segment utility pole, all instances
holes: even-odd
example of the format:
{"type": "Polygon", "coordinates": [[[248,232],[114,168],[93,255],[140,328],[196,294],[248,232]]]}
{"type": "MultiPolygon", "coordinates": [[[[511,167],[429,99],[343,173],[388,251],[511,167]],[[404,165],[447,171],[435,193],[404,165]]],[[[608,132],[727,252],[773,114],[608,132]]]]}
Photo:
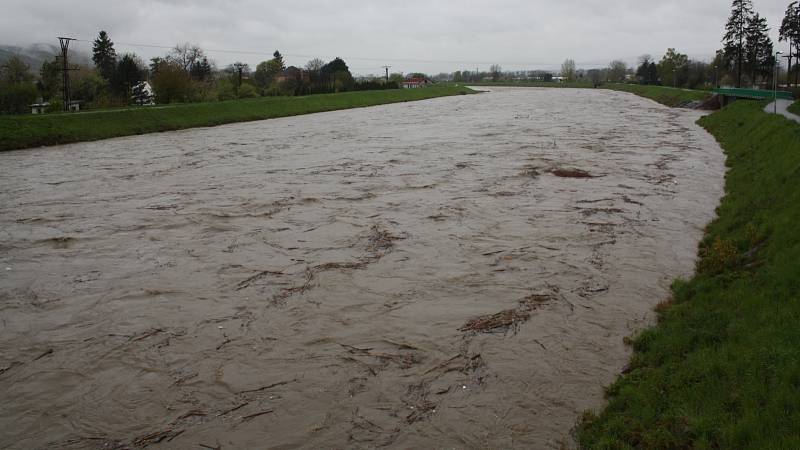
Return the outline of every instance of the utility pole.
{"type": "Polygon", "coordinates": [[[387,85],[389,82],[389,68],[391,68],[391,66],[386,65],[381,67],[385,69],[385,75],[387,85]]]}
{"type": "Polygon", "coordinates": [[[69,112],[70,110],[70,102],[69,71],[74,69],[69,67],[68,58],[68,52],[70,41],[73,41],[77,39],[65,37],[58,37],[62,53],[63,101],[63,107],[64,111],[69,112]]]}
{"type": "Polygon", "coordinates": [[[774,107],[774,114],[777,114],[777,82],[779,66],[780,66],[779,61],[779,56],[783,53],[779,51],[775,53],[775,67],[773,83],[774,107]]]}
{"type": "Polygon", "coordinates": [[[788,59],[788,62],[786,87],[789,88],[791,87],[791,79],[790,81],[792,65],[792,59],[797,55],[793,55],[790,50],[789,54],[781,57],[788,59]]]}
{"type": "Polygon", "coordinates": [[[243,75],[243,71],[247,66],[248,65],[240,62],[233,63],[233,67],[238,73],[237,94],[237,98],[239,95],[239,91],[241,87],[242,83],[243,75]]]}

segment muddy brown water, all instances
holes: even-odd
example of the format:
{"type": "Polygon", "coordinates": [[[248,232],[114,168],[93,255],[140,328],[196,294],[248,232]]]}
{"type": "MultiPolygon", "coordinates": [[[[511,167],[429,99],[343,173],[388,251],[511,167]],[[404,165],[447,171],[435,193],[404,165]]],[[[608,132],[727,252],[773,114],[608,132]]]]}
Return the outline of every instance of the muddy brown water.
{"type": "Polygon", "coordinates": [[[722,194],[724,158],[713,138],[693,123],[701,113],[670,109],[626,93],[588,90],[497,89],[489,93],[0,154],[0,394],[0,445],[5,448],[204,448],[461,448],[556,448],[574,445],[570,433],[582,411],[603,406],[602,390],[625,365],[630,355],[622,339],[652,323],[654,305],[667,297],[671,279],[692,273],[698,241],[722,194]],[[500,312],[498,328],[474,328],[500,312]]]}

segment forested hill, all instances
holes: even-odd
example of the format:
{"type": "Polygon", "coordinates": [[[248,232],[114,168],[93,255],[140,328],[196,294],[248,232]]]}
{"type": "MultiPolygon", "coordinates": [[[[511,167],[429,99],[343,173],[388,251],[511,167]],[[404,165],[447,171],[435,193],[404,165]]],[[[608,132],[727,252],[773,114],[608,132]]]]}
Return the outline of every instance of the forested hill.
{"type": "MultiPolygon", "coordinates": [[[[44,61],[52,60],[54,56],[60,54],[60,50],[57,45],[45,44],[34,44],[26,47],[7,45],[0,45],[0,65],[4,64],[8,59],[15,55],[20,57],[30,68],[31,72],[38,73],[44,61]]],[[[76,63],[88,64],[89,60],[87,55],[76,54],[70,51],[70,60],[76,63]]]]}

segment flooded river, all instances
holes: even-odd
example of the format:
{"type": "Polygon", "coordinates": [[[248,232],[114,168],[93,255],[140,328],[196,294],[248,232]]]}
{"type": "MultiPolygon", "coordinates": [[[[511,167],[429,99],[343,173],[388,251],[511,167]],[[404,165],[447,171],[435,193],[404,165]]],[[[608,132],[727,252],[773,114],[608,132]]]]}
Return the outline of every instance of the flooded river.
{"type": "Polygon", "coordinates": [[[582,411],[603,406],[602,389],[624,368],[630,354],[622,339],[652,323],[654,306],[668,296],[671,279],[692,273],[697,243],[722,193],[724,158],[713,138],[694,124],[698,112],[669,109],[629,94],[596,90],[497,89],[488,93],[0,154],[0,446],[4,448],[376,448],[558,448],[572,445],[570,433],[582,411]]]}

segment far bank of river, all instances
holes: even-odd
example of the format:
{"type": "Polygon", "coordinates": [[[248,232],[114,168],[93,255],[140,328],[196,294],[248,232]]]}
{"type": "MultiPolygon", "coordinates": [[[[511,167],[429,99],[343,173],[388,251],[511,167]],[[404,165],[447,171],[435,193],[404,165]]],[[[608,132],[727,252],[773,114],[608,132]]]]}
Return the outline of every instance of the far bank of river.
{"type": "Polygon", "coordinates": [[[203,103],[184,104],[71,113],[39,115],[0,115],[0,151],[98,140],[117,137],[259,120],[321,112],[427,99],[473,93],[468,88],[454,86],[439,86],[425,89],[403,89],[351,92],[293,97],[268,97],[253,99],[203,103]]]}

